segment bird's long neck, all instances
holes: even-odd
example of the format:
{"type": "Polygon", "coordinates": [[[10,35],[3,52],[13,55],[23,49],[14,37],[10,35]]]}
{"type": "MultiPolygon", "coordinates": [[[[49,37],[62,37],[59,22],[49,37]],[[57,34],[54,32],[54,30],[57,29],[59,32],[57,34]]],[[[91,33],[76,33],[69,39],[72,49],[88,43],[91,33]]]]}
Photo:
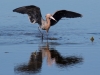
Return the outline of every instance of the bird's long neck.
{"type": "Polygon", "coordinates": [[[47,33],[50,27],[50,19],[48,18],[46,18],[46,27],[47,33]]]}

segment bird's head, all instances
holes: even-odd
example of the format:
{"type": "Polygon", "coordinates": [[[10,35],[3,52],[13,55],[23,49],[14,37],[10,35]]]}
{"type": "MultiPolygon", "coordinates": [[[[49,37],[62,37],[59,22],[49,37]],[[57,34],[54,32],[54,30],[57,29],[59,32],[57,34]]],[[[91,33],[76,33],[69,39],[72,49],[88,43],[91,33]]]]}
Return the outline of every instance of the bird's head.
{"type": "Polygon", "coordinates": [[[47,18],[54,19],[52,20],[56,21],[54,17],[50,14],[47,14],[46,17],[47,18]]]}

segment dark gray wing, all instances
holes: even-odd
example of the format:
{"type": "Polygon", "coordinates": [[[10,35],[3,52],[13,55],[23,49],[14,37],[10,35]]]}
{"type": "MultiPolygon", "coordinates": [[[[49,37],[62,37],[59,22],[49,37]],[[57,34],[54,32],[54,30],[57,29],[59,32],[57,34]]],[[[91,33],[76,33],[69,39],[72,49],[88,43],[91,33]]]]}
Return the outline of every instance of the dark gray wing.
{"type": "Polygon", "coordinates": [[[41,24],[41,16],[42,18],[41,12],[39,7],[32,5],[28,6],[25,6],[14,9],[13,12],[17,12],[23,14],[27,14],[28,15],[31,22],[31,23],[35,22],[39,24],[41,24]]]}
{"type": "Polygon", "coordinates": [[[76,18],[76,17],[82,17],[82,15],[78,13],[75,12],[69,11],[68,10],[60,10],[54,13],[53,16],[55,18],[56,21],[53,20],[51,19],[50,21],[51,21],[51,26],[55,25],[60,19],[64,17],[66,18],[76,18]],[[56,21],[57,21],[57,22],[56,21]]]}

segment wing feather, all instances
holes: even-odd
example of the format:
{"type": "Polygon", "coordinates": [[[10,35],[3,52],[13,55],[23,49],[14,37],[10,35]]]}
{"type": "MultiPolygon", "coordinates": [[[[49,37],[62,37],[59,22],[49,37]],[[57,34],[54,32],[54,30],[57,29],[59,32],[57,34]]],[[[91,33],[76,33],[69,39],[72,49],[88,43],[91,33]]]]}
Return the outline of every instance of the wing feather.
{"type": "Polygon", "coordinates": [[[28,6],[25,6],[14,9],[13,12],[15,12],[23,14],[27,14],[28,15],[31,22],[32,24],[35,20],[37,22],[35,23],[41,24],[41,16],[42,18],[41,12],[39,7],[32,5],[28,6]]]}
{"type": "Polygon", "coordinates": [[[82,17],[82,15],[78,13],[72,11],[64,10],[58,10],[60,11],[56,11],[53,15],[53,17],[57,20],[55,21],[51,19],[50,22],[51,20],[51,26],[55,25],[60,19],[64,17],[67,18],[71,18],[82,17]],[[57,22],[56,23],[56,21],[57,21],[57,22]]]}

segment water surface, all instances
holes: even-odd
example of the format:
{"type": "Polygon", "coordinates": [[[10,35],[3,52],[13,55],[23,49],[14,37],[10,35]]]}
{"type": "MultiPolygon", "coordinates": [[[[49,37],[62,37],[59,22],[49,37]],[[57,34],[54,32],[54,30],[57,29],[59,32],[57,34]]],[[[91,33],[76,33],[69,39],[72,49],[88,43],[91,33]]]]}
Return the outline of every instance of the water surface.
{"type": "Polygon", "coordinates": [[[34,0],[26,1],[28,0],[20,1],[21,0],[13,1],[15,0],[4,1],[2,0],[0,3],[0,10],[1,8],[0,15],[0,75],[50,75],[55,75],[55,74],[59,75],[63,74],[64,75],[68,74],[69,75],[82,75],[80,74],[89,75],[100,75],[99,68],[100,70],[100,63],[99,56],[100,58],[99,52],[100,46],[100,24],[99,20],[100,16],[99,14],[100,12],[99,5],[100,1],[99,0],[95,1],[91,0],[86,1],[82,0],[71,1],[69,0],[64,1],[52,0],[38,0],[34,0]],[[12,12],[12,10],[16,8],[21,6],[25,6],[26,5],[36,5],[40,7],[41,8],[41,12],[44,18],[47,13],[53,13],[57,10],[64,9],[77,12],[82,14],[84,16],[81,18],[68,19],[63,19],[56,24],[55,26],[51,27],[49,32],[48,41],[47,39],[45,31],[41,31],[44,33],[44,39],[42,42],[41,37],[41,36],[38,30],[38,25],[36,24],[31,24],[28,20],[28,19],[27,15],[24,15],[12,12]],[[93,42],[89,39],[94,36],[94,40],[93,42]]]}

